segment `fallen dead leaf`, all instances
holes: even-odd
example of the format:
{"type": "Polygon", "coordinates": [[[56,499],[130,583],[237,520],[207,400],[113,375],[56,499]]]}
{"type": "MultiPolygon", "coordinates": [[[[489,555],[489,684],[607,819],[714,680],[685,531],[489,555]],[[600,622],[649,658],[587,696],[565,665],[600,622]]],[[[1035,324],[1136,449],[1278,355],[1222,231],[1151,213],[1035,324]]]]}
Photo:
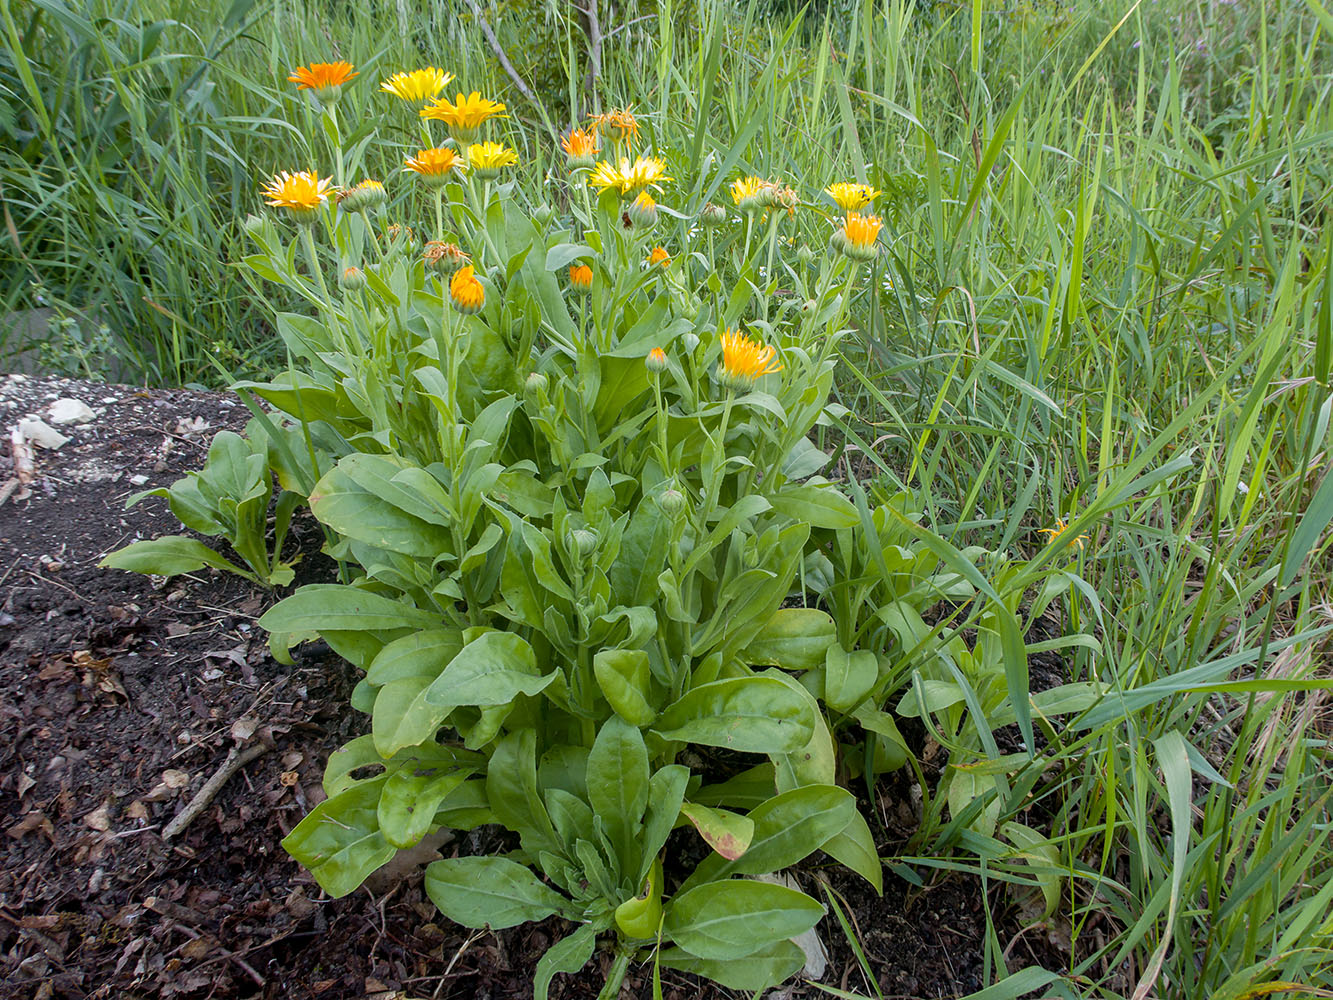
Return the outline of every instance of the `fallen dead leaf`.
{"type": "Polygon", "coordinates": [[[17,822],[6,830],[7,835],[16,840],[20,839],[27,834],[39,829],[47,836],[49,840],[54,840],[54,829],[50,821],[42,811],[33,809],[17,822]]]}
{"type": "Polygon", "coordinates": [[[232,738],[241,742],[248,740],[255,732],[259,724],[259,720],[251,716],[245,716],[235,721],[232,725],[230,731],[232,738]]]}
{"type": "Polygon", "coordinates": [[[96,809],[83,817],[83,822],[92,829],[103,833],[110,829],[109,804],[109,799],[96,809]]]}

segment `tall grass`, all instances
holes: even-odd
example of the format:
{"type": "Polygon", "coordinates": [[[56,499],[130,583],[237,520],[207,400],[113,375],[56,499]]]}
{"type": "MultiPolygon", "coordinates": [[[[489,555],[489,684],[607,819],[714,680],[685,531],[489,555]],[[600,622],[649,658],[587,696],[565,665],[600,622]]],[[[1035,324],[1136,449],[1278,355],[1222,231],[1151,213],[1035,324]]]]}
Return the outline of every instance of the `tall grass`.
{"type": "MultiPolygon", "coordinates": [[[[586,21],[554,2],[484,6],[481,12],[549,112],[528,104],[482,42],[471,15],[447,4],[139,3],[0,0],[6,57],[0,84],[20,99],[0,154],[6,221],[5,306],[21,305],[38,279],[51,299],[114,323],[124,352],[148,381],[201,380],[215,358],[231,369],[277,363],[267,331],[250,316],[247,287],[230,265],[243,251],[238,230],[261,174],[318,161],[320,137],[279,125],[289,66],[325,56],[353,58],[365,74],[341,108],[355,144],[357,121],[394,113],[373,82],[396,69],[432,61],[511,104],[510,137],[529,161],[555,162],[548,128],[593,105],[633,104],[677,180],[668,203],[682,215],[663,241],[685,249],[694,212],[742,171],[789,179],[810,197],[832,179],[862,179],[882,189],[888,252],[857,292],[860,327],[840,377],[841,419],[875,495],[911,490],[953,545],[1034,558],[1031,570],[1002,577],[1026,608],[1041,587],[1059,585],[1060,637],[1040,647],[1060,654],[1069,681],[1095,682],[1107,693],[1097,706],[1058,723],[1038,717],[1037,759],[1010,763],[1004,814],[1040,834],[1023,847],[968,831],[926,787],[922,827],[898,871],[956,870],[1059,893],[1046,925],[1067,942],[1067,962],[1045,986],[1028,974],[993,995],[1018,996],[1020,986],[1082,996],[1249,997],[1264,989],[1333,989],[1333,857],[1328,746],[1330,587],[1333,235],[1328,226],[1333,133],[1333,18],[1319,4],[1152,3],[924,6],[907,0],[842,0],[784,17],[756,5],[641,3],[606,25],[597,86],[589,91],[586,21]],[[1060,518],[1070,526],[1053,544],[1037,532],[1060,518]]],[[[798,298],[800,271],[759,258],[747,275],[777,308],[798,298]]],[[[367,176],[391,177],[408,145],[385,142],[363,150],[367,176]]],[[[819,250],[828,230],[814,205],[802,211],[791,238],[819,250]]],[[[1022,964],[996,939],[990,949],[997,983],[1022,964]]],[[[393,203],[399,218],[425,211],[407,192],[393,203]]],[[[517,193],[535,204],[558,198],[546,188],[517,193]]]]}

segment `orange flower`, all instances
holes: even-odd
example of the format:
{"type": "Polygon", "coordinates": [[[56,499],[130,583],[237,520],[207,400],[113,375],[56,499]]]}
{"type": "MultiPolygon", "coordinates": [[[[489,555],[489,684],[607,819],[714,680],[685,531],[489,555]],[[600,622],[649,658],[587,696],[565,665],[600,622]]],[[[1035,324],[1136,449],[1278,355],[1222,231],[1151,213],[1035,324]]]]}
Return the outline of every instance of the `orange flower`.
{"type": "Polygon", "coordinates": [[[450,282],[450,295],[453,306],[457,311],[465,315],[474,314],[481,310],[485,299],[485,291],[479,280],[475,277],[473,266],[469,265],[457,270],[450,282]]]}
{"type": "Polygon", "coordinates": [[[649,266],[659,265],[665,268],[670,264],[671,258],[665,248],[659,245],[652,250],[648,257],[647,262],[649,266]]]}
{"type": "Polygon", "coordinates": [[[571,287],[577,290],[582,291],[590,289],[593,276],[592,268],[586,264],[574,264],[569,267],[569,279],[571,287]]]}
{"type": "Polygon", "coordinates": [[[416,156],[406,158],[404,172],[414,172],[420,175],[429,186],[436,187],[445,184],[454,173],[461,173],[463,168],[463,160],[454,149],[447,147],[439,147],[430,149],[419,150],[416,156]]]}
{"type": "Polygon", "coordinates": [[[321,102],[334,102],[341,96],[341,87],[359,74],[353,71],[353,65],[345,61],[330,63],[312,63],[308,66],[297,66],[286,79],[297,84],[299,90],[312,90],[321,102]]]}
{"type": "Polygon", "coordinates": [[[735,389],[746,387],[762,376],[782,371],[784,367],[775,360],[776,350],[771,346],[764,346],[738,331],[728,329],[721,334],[722,357],[719,367],[719,381],[728,388],[735,389]]]}
{"type": "Polygon", "coordinates": [[[877,252],[877,238],[882,225],[881,218],[873,215],[863,216],[854,212],[848,212],[842,227],[834,232],[832,244],[851,260],[866,261],[873,259],[877,252]]]}
{"type": "Polygon", "coordinates": [[[574,129],[562,141],[561,145],[566,155],[567,166],[571,169],[592,167],[600,150],[595,131],[585,131],[581,129],[574,129]]]}
{"type": "Polygon", "coordinates": [[[261,191],[269,205],[276,208],[285,208],[296,222],[312,223],[317,219],[319,207],[325,203],[331,191],[331,178],[320,178],[315,170],[292,173],[284,171],[274,176],[261,191]]]}

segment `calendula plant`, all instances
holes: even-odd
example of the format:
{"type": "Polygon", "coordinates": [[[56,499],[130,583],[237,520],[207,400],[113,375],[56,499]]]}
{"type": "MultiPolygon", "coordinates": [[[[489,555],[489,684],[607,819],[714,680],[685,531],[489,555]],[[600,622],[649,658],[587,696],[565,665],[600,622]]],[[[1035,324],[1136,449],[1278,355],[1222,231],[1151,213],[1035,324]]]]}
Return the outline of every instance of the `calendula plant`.
{"type": "MultiPolygon", "coordinates": [[[[856,272],[874,256],[879,219],[859,214],[874,194],[858,190],[818,267],[779,256],[777,235],[800,203],[791,187],[744,177],[731,191],[744,235],[729,241],[739,279],[725,290],[711,236],[729,212],[710,204],[698,216],[709,235],[674,257],[653,239],[671,178],[663,161],[639,146],[639,123],[630,111],[607,112],[565,138],[570,214],[523,209],[515,182],[517,151],[481,137],[505,106],[475,94],[445,99],[439,70],[391,77],[383,89],[418,108],[423,130],[442,124],[449,138],[405,155],[403,171],[432,222],[424,244],[403,224],[385,225],[386,187],[374,179],[335,188],[315,171],[279,174],[263,190],[278,216],[250,220],[251,272],[309,301],[314,315],[278,314],[275,324],[294,361],[281,379],[236,387],[267,402],[264,451],[283,484],[302,493],[331,540],[327,551],[349,569],[346,583],[304,586],[262,616],[277,655],[316,635],[365,672],[351,699],[371,727],[329,760],[323,800],[283,842],[333,896],[349,893],[389,858],[439,829],[500,825],[516,838],[502,854],[441,860],[426,867],[426,890],[444,914],[466,926],[500,928],[557,914],[578,925],[540,960],[535,993],[544,998],[553,974],[581,969],[604,934],[616,953],[603,995],[615,996],[631,962],[641,958],[753,991],[783,981],[805,962],[792,939],[822,918],[821,903],[790,886],[760,879],[822,850],[880,887],[881,871],[870,829],[841,780],[837,732],[857,745],[863,771],[901,766],[906,749],[881,701],[900,673],[885,654],[895,613],[867,616],[865,601],[918,610],[948,592],[937,559],[915,550],[896,556],[888,510],[867,511],[820,474],[829,460],[808,438],[825,411],[856,272]],[[692,826],[712,851],[693,868],[666,850],[672,829],[692,826]],[[798,294],[756,302],[758,260],[772,276],[781,266],[798,294]],[[871,559],[894,561],[879,585],[847,587],[843,575],[864,576],[871,559]]],[[[320,101],[338,179],[355,176],[364,142],[345,155],[332,109],[353,68],[334,64],[293,73],[320,101]]]]}

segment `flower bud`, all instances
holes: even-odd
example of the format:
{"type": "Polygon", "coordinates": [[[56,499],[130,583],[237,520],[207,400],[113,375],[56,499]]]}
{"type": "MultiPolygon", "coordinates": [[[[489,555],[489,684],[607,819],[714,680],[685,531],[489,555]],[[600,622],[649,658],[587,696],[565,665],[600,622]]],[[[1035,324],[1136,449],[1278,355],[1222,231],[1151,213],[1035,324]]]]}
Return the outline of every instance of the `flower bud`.
{"type": "Polygon", "coordinates": [[[546,376],[539,372],[532,372],[527,377],[524,384],[525,392],[539,397],[545,393],[548,385],[548,380],[546,376]]]}
{"type": "Polygon", "coordinates": [[[652,197],[646,191],[640,193],[626,210],[626,214],[633,229],[639,230],[648,229],[656,224],[658,217],[658,211],[656,203],[652,197]]]}
{"type": "Polygon", "coordinates": [[[387,202],[387,194],[382,183],[372,180],[364,180],[355,186],[339,191],[336,196],[338,205],[347,212],[361,212],[368,213],[381,207],[387,202]]]}
{"type": "Polygon", "coordinates": [[[660,511],[668,517],[675,519],[685,511],[686,505],[686,499],[682,492],[671,486],[663,492],[655,499],[660,511]]]}
{"type": "Polygon", "coordinates": [[[700,342],[697,335],[692,332],[687,332],[681,336],[681,343],[687,354],[692,354],[700,342]]]}
{"type": "Polygon", "coordinates": [[[572,530],[568,537],[568,546],[570,551],[581,557],[585,557],[593,553],[598,543],[598,538],[595,532],[585,528],[572,530]]]}
{"type": "Polygon", "coordinates": [[[800,264],[808,267],[815,259],[815,252],[807,245],[802,243],[797,252],[797,259],[800,264]]]}
{"type": "Polygon", "coordinates": [[[649,372],[655,373],[659,373],[665,370],[668,365],[668,361],[666,353],[660,347],[651,349],[645,360],[645,365],[649,372]]]}
{"type": "Polygon", "coordinates": [[[808,299],[801,305],[801,310],[802,314],[807,315],[815,313],[819,307],[819,303],[814,299],[808,299]]]}
{"type": "Polygon", "coordinates": [[[432,241],[427,243],[423,251],[422,258],[428,269],[442,275],[450,275],[466,264],[470,263],[470,256],[455,244],[438,241],[432,241]]]}
{"type": "Polygon", "coordinates": [[[484,304],[485,295],[484,288],[474,274],[473,268],[470,264],[456,272],[450,282],[450,299],[455,310],[464,315],[470,315],[480,312],[484,304]]]}
{"type": "Polygon", "coordinates": [[[243,224],[244,231],[249,235],[256,238],[264,231],[264,219],[253,213],[248,213],[245,218],[243,224]]]}
{"type": "Polygon", "coordinates": [[[709,202],[703,208],[699,217],[699,223],[706,228],[715,228],[725,224],[727,216],[726,211],[722,206],[709,202]]]}
{"type": "Polygon", "coordinates": [[[544,203],[533,212],[533,219],[538,225],[543,226],[547,225],[554,216],[555,212],[553,207],[548,204],[544,203]]]}
{"type": "Polygon", "coordinates": [[[591,266],[587,264],[574,264],[569,267],[569,280],[571,288],[579,292],[585,292],[589,290],[592,284],[593,274],[591,266]]]}
{"type": "Polygon", "coordinates": [[[359,267],[349,266],[344,269],[339,278],[340,287],[346,291],[355,292],[364,288],[367,282],[365,274],[359,267]]]}

